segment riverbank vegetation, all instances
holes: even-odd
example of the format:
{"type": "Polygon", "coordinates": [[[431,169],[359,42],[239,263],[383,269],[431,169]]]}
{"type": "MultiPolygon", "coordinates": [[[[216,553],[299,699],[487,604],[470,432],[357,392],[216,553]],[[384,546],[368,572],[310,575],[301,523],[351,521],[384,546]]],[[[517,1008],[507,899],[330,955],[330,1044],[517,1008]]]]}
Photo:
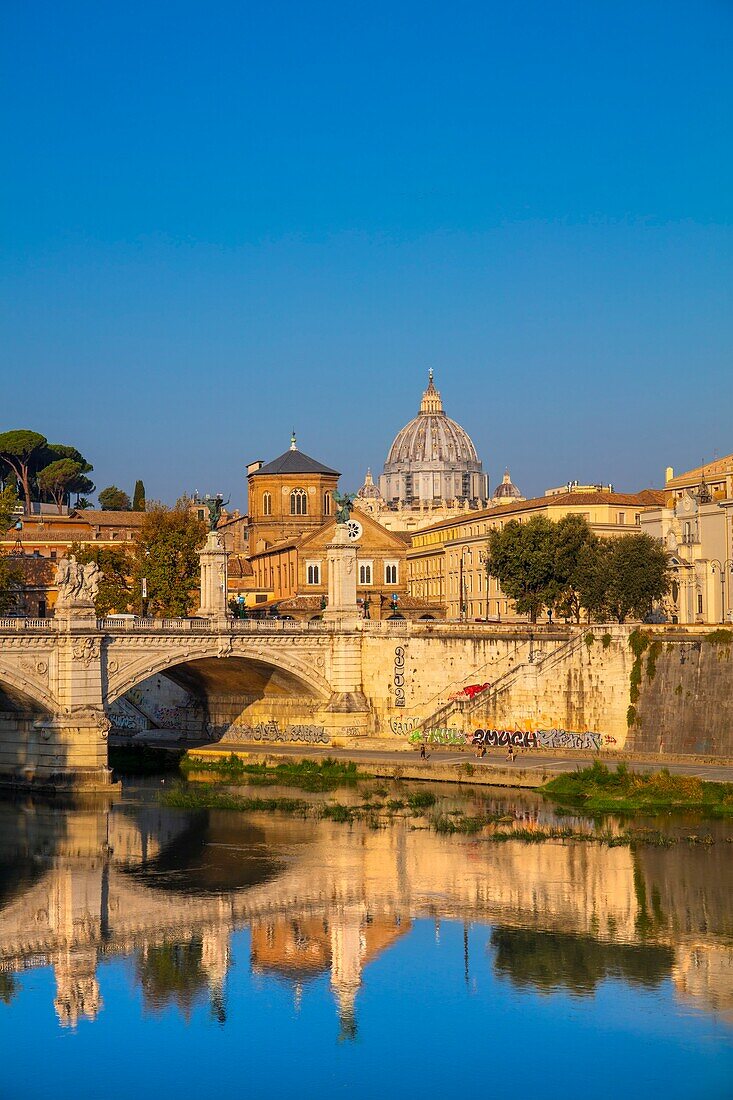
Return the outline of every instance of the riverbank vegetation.
{"type": "Polygon", "coordinates": [[[225,786],[208,782],[180,782],[161,791],[160,800],[165,806],[188,811],[219,810],[247,813],[280,813],[316,821],[325,820],[350,826],[360,824],[371,829],[388,828],[402,820],[411,829],[429,829],[448,837],[468,837],[482,841],[499,843],[513,841],[535,844],[551,841],[597,843],[613,847],[670,847],[679,843],[711,845],[716,839],[708,833],[688,833],[676,835],[648,828],[625,828],[575,819],[568,824],[536,821],[510,810],[487,805],[480,798],[472,799],[470,808],[455,808],[453,800],[441,801],[430,791],[404,792],[400,798],[388,797],[391,791],[385,786],[367,787],[360,792],[362,800],[346,802],[330,798],[317,800],[283,796],[249,796],[225,786]]]}
{"type": "Polygon", "coordinates": [[[596,760],[591,767],[554,778],[540,788],[542,794],[558,802],[592,814],[613,812],[654,814],[677,810],[697,811],[712,817],[733,816],[733,783],[706,782],[695,776],[671,775],[667,769],[650,773],[630,771],[624,763],[613,771],[596,760]]]}
{"type": "Polygon", "coordinates": [[[204,760],[184,756],[180,770],[189,778],[197,776],[253,786],[269,786],[273,785],[293,787],[310,792],[326,792],[345,786],[355,786],[358,780],[371,778],[368,774],[359,772],[355,763],[341,761],[328,757],[320,761],[306,760],[285,761],[277,764],[257,763],[247,763],[240,757],[233,753],[227,756],[204,760]]]}

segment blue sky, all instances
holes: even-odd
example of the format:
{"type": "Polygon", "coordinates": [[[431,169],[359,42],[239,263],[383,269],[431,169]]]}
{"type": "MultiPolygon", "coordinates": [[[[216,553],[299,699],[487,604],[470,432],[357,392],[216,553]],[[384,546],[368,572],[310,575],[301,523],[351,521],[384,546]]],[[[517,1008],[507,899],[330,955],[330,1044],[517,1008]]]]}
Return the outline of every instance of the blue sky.
{"type": "Polygon", "coordinates": [[[223,491],[243,506],[245,464],[284,451],[293,425],[302,449],[343,471],[345,488],[357,487],[368,464],[377,472],[395,432],[416,412],[428,367],[432,366],[448,412],[468,428],[494,485],[506,466],[527,495],[572,478],[609,481],[625,489],[660,483],[666,464],[682,469],[733,450],[730,411],[733,334],[733,6],[726,0],[596,0],[368,3],[134,2],[115,4],[5,0],[0,41],[3,171],[0,177],[0,354],[2,427],[28,426],[80,447],[94,462],[98,486],[144,479],[149,495],[172,501],[182,490],[223,491]]]}

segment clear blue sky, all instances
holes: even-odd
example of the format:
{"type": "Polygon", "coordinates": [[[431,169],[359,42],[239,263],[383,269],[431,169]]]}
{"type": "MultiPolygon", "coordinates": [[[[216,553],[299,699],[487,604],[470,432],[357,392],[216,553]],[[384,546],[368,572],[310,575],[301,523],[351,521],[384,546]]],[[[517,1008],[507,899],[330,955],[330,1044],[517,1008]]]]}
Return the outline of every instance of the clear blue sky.
{"type": "Polygon", "coordinates": [[[4,0],[0,33],[2,128],[0,303],[1,428],[27,426],[80,447],[94,462],[98,486],[144,479],[150,496],[173,500],[182,490],[223,491],[244,505],[244,465],[284,451],[294,425],[302,449],[344,472],[343,487],[356,488],[368,463],[377,472],[395,432],[414,414],[431,365],[448,411],[471,432],[494,485],[506,465],[528,495],[571,478],[612,480],[620,489],[660,483],[666,464],[682,469],[732,450],[733,254],[733,4],[728,0],[485,0],[475,3],[221,2],[4,0]]]}

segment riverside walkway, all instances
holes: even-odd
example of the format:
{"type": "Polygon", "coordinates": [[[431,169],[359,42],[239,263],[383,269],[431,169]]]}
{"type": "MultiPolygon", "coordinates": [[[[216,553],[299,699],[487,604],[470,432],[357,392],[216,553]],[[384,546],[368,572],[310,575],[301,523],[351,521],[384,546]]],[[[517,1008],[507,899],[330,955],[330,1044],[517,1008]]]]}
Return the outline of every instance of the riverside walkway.
{"type": "MultiPolygon", "coordinates": [[[[322,748],[280,744],[264,749],[261,742],[223,742],[189,750],[190,758],[208,761],[234,753],[249,762],[336,759],[355,763],[360,769],[376,776],[441,781],[528,788],[539,786],[554,776],[589,766],[598,756],[575,752],[569,755],[522,751],[509,761],[504,750],[488,751],[484,758],[476,757],[471,751],[430,746],[427,759],[421,759],[418,750],[391,750],[384,748],[337,748],[329,746],[322,748]]],[[[665,767],[673,774],[695,777],[712,782],[733,782],[733,761],[713,762],[697,757],[653,758],[635,754],[602,757],[602,762],[611,767],[623,762],[632,770],[651,773],[665,767]]]]}

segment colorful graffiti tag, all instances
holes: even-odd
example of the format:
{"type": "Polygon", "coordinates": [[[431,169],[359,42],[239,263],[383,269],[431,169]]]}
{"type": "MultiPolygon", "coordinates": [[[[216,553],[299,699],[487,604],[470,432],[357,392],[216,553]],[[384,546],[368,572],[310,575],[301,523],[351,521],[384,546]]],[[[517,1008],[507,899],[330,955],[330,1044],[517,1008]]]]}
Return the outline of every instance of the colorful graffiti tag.
{"type": "Polygon", "coordinates": [[[411,734],[408,739],[410,743],[417,744],[422,741],[428,744],[439,745],[466,745],[466,734],[461,730],[450,728],[435,728],[424,732],[416,731],[411,734]]]}
{"type": "Polygon", "coordinates": [[[575,732],[558,729],[529,731],[525,730],[487,729],[477,729],[465,736],[475,745],[489,747],[510,747],[529,749],[569,749],[599,751],[603,740],[602,735],[591,731],[575,732]]]}
{"type": "Polygon", "coordinates": [[[276,721],[261,722],[253,726],[237,726],[231,727],[225,731],[226,740],[282,742],[301,742],[313,744],[330,744],[330,739],[323,726],[311,724],[296,725],[290,724],[282,731],[276,721]]]}

